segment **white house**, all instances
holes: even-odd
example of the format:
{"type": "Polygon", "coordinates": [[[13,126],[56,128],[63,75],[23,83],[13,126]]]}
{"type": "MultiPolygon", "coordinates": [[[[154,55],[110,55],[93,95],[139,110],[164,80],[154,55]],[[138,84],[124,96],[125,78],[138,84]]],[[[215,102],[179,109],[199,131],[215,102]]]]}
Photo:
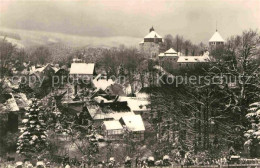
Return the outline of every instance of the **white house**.
{"type": "Polygon", "coordinates": [[[170,49],[163,53],[161,53],[158,55],[159,59],[161,58],[165,58],[178,59],[179,54],[172,48],[170,48],[170,49]]]}
{"type": "Polygon", "coordinates": [[[93,77],[95,70],[95,64],[93,63],[73,63],[71,64],[70,73],[70,77],[72,77],[74,79],[78,79],[80,78],[86,80],[91,80],[93,77]]]}
{"type": "Polygon", "coordinates": [[[113,140],[117,140],[122,138],[124,133],[124,130],[121,124],[118,120],[114,120],[110,121],[104,121],[102,127],[104,136],[108,139],[113,140]]]}
{"type": "Polygon", "coordinates": [[[130,132],[131,138],[138,140],[144,140],[144,134],[145,128],[141,115],[131,115],[127,116],[124,116],[118,121],[130,132]]]}
{"type": "Polygon", "coordinates": [[[177,61],[177,62],[179,65],[179,67],[191,67],[195,65],[197,63],[206,63],[211,61],[210,56],[209,58],[209,53],[207,52],[205,52],[204,55],[200,56],[180,56],[177,61]]]}

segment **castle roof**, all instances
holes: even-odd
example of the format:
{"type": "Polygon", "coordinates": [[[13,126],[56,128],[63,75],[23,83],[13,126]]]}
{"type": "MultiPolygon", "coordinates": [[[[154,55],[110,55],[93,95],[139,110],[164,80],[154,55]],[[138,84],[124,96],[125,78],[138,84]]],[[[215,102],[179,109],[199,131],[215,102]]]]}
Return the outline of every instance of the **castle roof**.
{"type": "Polygon", "coordinates": [[[177,61],[179,63],[189,63],[204,62],[210,62],[210,59],[208,55],[204,55],[202,56],[180,56],[177,61]]]}
{"type": "Polygon", "coordinates": [[[173,57],[178,56],[178,53],[172,48],[170,48],[170,49],[163,53],[161,53],[160,52],[159,57],[170,56],[168,57],[175,56],[173,57]]]}
{"type": "Polygon", "coordinates": [[[224,42],[225,41],[221,36],[217,30],[210,39],[209,42],[224,42]]]}
{"type": "Polygon", "coordinates": [[[172,48],[171,48],[164,53],[166,54],[171,54],[176,53],[177,55],[177,52],[172,48]]]}
{"type": "Polygon", "coordinates": [[[147,35],[144,37],[145,39],[148,38],[161,38],[162,40],[162,37],[157,33],[153,30],[154,31],[152,31],[147,35]]]}

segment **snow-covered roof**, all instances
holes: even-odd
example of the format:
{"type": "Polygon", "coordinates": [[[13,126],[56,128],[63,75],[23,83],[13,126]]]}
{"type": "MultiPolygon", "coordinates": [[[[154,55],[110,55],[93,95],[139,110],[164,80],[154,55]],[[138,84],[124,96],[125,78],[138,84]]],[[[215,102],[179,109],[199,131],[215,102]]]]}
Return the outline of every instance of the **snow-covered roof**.
{"type": "Polygon", "coordinates": [[[161,53],[160,52],[159,57],[169,56],[172,57],[172,56],[176,57],[177,56],[178,57],[179,56],[177,52],[172,48],[170,48],[170,49],[163,53],[161,53]]]}
{"type": "Polygon", "coordinates": [[[123,122],[124,120],[125,125],[129,130],[134,131],[145,131],[145,129],[143,121],[141,115],[133,115],[129,116],[126,116],[122,117],[123,122]]]}
{"type": "Polygon", "coordinates": [[[89,112],[89,113],[91,116],[93,120],[102,120],[106,118],[105,114],[106,116],[106,114],[102,112],[102,111],[98,105],[88,105],[87,108],[89,112]]]}
{"type": "Polygon", "coordinates": [[[149,34],[144,37],[145,38],[162,38],[159,34],[154,31],[151,31],[149,34]]]}
{"type": "Polygon", "coordinates": [[[106,113],[107,118],[113,118],[114,120],[118,120],[123,117],[126,116],[130,116],[135,115],[134,112],[113,112],[111,113],[106,113]]]}
{"type": "Polygon", "coordinates": [[[178,52],[177,55],[179,56],[183,56],[184,54],[180,52],[178,52]]]}
{"type": "Polygon", "coordinates": [[[144,41],[143,39],[140,43],[139,41],[139,44],[143,44],[144,42],[144,41]]]}
{"type": "Polygon", "coordinates": [[[164,56],[164,53],[161,53],[158,55],[159,57],[164,56]]]}
{"type": "Polygon", "coordinates": [[[101,79],[101,76],[103,75],[100,74],[98,75],[97,76],[93,81],[94,86],[98,89],[100,89],[104,90],[111,85],[114,84],[114,81],[111,79],[106,80],[108,79],[101,79]]]}
{"type": "Polygon", "coordinates": [[[127,104],[131,110],[131,111],[135,112],[133,111],[145,111],[149,110],[148,105],[151,103],[148,100],[136,98],[134,97],[122,97],[120,96],[118,101],[127,101],[127,104]]]}
{"type": "Polygon", "coordinates": [[[87,106],[89,112],[92,118],[92,119],[97,120],[105,120],[109,119],[118,120],[124,116],[128,116],[133,115],[135,114],[132,112],[112,112],[106,113],[102,112],[102,111],[99,106],[95,105],[91,105],[87,106]]]}
{"type": "Polygon", "coordinates": [[[34,66],[31,67],[30,74],[33,74],[38,72],[39,73],[43,72],[49,65],[50,67],[50,64],[46,64],[46,65],[40,68],[37,68],[34,66]]]}
{"type": "Polygon", "coordinates": [[[94,63],[72,63],[71,66],[70,70],[70,74],[79,74],[83,75],[85,74],[92,75],[94,73],[94,69],[95,65],[94,63]]]}
{"type": "Polygon", "coordinates": [[[94,100],[98,103],[100,104],[103,100],[103,103],[112,103],[113,101],[114,100],[109,100],[101,96],[96,96],[98,97],[94,97],[94,100]]]}
{"type": "Polygon", "coordinates": [[[209,42],[224,42],[225,41],[221,36],[217,30],[210,39],[209,42]]]}
{"type": "Polygon", "coordinates": [[[51,68],[55,71],[55,73],[61,68],[53,67],[51,68]]]}
{"type": "Polygon", "coordinates": [[[177,61],[179,63],[189,63],[204,62],[209,62],[210,60],[209,56],[180,56],[177,61]]]}
{"type": "Polygon", "coordinates": [[[108,130],[117,130],[121,129],[122,131],[123,128],[119,121],[117,120],[113,120],[111,121],[104,121],[104,125],[107,131],[108,130]]]}
{"type": "Polygon", "coordinates": [[[167,54],[178,53],[172,48],[171,48],[164,53],[167,54]]]}

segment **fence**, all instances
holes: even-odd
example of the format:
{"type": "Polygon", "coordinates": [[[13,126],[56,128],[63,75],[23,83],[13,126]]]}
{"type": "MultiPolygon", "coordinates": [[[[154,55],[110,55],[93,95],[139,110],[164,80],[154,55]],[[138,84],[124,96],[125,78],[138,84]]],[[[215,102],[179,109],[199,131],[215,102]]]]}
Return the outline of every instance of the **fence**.
{"type": "Polygon", "coordinates": [[[213,165],[197,166],[180,166],[174,165],[168,168],[260,168],[260,164],[233,164],[231,165],[213,165]]]}

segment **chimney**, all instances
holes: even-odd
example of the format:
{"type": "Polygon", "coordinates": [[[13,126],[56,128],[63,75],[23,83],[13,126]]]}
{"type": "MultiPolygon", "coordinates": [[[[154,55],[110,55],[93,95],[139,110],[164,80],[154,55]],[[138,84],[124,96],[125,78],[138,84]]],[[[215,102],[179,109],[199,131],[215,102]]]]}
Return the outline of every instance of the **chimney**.
{"type": "Polygon", "coordinates": [[[150,33],[152,31],[154,31],[153,25],[150,29],[150,33]]]}

